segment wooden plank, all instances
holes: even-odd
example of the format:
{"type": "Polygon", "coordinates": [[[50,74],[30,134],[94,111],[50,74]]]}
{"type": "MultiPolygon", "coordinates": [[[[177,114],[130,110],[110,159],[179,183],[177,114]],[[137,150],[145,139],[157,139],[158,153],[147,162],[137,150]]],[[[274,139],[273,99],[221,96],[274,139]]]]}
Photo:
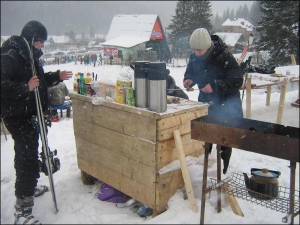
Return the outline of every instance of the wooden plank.
{"type": "Polygon", "coordinates": [[[83,157],[90,160],[90,162],[93,162],[107,168],[115,171],[132,179],[148,186],[154,189],[155,187],[155,180],[156,176],[154,168],[137,161],[124,156],[112,151],[100,147],[96,145],[79,138],[76,138],[76,142],[77,154],[78,157],[83,157]]]}
{"type": "Polygon", "coordinates": [[[244,217],[244,215],[241,209],[237,200],[233,194],[230,188],[230,185],[227,183],[225,183],[223,184],[225,188],[228,192],[225,192],[226,198],[229,203],[230,207],[231,205],[232,210],[234,213],[235,214],[239,216],[244,217]]]}
{"type": "MultiPolygon", "coordinates": [[[[157,163],[169,162],[178,159],[178,154],[176,148],[174,139],[173,141],[173,145],[168,149],[164,151],[161,151],[157,153],[157,163]]],[[[185,155],[188,155],[193,152],[198,152],[196,151],[202,152],[203,146],[203,142],[194,140],[190,143],[186,144],[183,145],[185,155]]]]}
{"type": "MultiPolygon", "coordinates": [[[[158,153],[162,151],[167,151],[171,149],[176,151],[175,149],[176,147],[174,138],[170,138],[172,139],[163,140],[159,142],[157,142],[157,153],[158,153]]],[[[191,133],[189,133],[181,135],[181,139],[184,146],[186,145],[195,143],[195,141],[198,141],[191,138],[191,133]]],[[[200,145],[204,142],[200,141],[200,145]]],[[[201,150],[202,148],[204,146],[201,146],[201,150]]],[[[197,148],[194,150],[198,150],[197,148]]]]}
{"type": "Polygon", "coordinates": [[[279,104],[278,109],[277,120],[277,124],[282,124],[282,119],[284,107],[286,92],[286,84],[283,84],[281,87],[281,91],[279,104]]]}
{"type": "Polygon", "coordinates": [[[75,139],[80,138],[96,145],[115,152],[141,162],[145,164],[150,166],[154,166],[155,162],[155,147],[156,149],[155,143],[141,139],[122,134],[115,131],[109,130],[109,129],[94,125],[81,120],[73,120],[74,128],[75,139]]]}
{"type": "Polygon", "coordinates": [[[247,78],[246,87],[246,118],[251,119],[251,78],[247,78]]]}
{"type": "Polygon", "coordinates": [[[143,117],[129,112],[121,111],[111,108],[103,106],[93,108],[91,115],[81,111],[76,111],[75,115],[73,115],[73,120],[82,120],[93,124],[99,126],[125,134],[131,136],[148,140],[152,142],[156,142],[156,119],[152,118],[143,117]],[[144,128],[147,127],[147,129],[144,128]]]}
{"type": "Polygon", "coordinates": [[[208,114],[208,112],[207,108],[202,108],[204,109],[200,109],[190,112],[186,112],[179,115],[170,116],[170,117],[162,119],[157,121],[157,130],[162,130],[167,129],[173,127],[179,126],[185,123],[187,123],[196,118],[204,116],[208,114]]]}
{"type": "MultiPolygon", "coordinates": [[[[173,162],[178,159],[173,159],[175,160],[172,160],[160,163],[157,163],[157,168],[160,170],[164,167],[173,162]]],[[[189,153],[189,155],[187,156],[198,157],[203,154],[203,153],[202,149],[201,151],[196,151],[189,153]]]]}
{"type": "MultiPolygon", "coordinates": [[[[190,105],[186,105],[184,108],[176,110],[171,110],[171,106],[168,106],[170,109],[165,112],[161,113],[157,113],[143,108],[135,107],[127,105],[114,102],[102,101],[100,105],[116,109],[129,112],[146,117],[154,118],[159,119],[165,118],[170,116],[187,112],[194,111],[198,109],[204,109],[209,107],[209,105],[205,103],[199,103],[194,101],[186,100],[190,102],[190,105]]],[[[86,103],[91,105],[92,101],[92,97],[86,96],[81,95],[73,93],[69,93],[69,95],[73,104],[73,100],[78,100],[86,103]]],[[[98,105],[93,105],[96,106],[98,105]]]]}
{"type": "Polygon", "coordinates": [[[194,197],[194,194],[187,165],[186,166],[186,162],[182,144],[179,130],[174,130],[173,132],[177,150],[178,150],[178,155],[181,167],[182,174],[185,185],[188,198],[189,199],[190,207],[193,212],[197,212],[198,211],[198,207],[194,197]]]}
{"type": "Polygon", "coordinates": [[[85,158],[77,157],[79,169],[85,172],[107,184],[111,186],[142,203],[153,209],[155,208],[155,189],[149,187],[136,181],[116,172],[93,162],[90,162],[90,160],[85,158]]]}
{"type": "Polygon", "coordinates": [[[157,214],[159,214],[167,209],[167,204],[170,198],[176,193],[178,189],[182,188],[184,185],[183,179],[182,177],[182,173],[180,169],[172,171],[171,171],[167,173],[157,175],[156,196],[156,208],[157,214]]]}
{"type": "Polygon", "coordinates": [[[292,65],[297,65],[296,62],[294,54],[290,54],[291,62],[292,60],[292,65]]]}
{"type": "Polygon", "coordinates": [[[191,126],[190,121],[189,123],[185,123],[181,125],[174,127],[169,128],[164,130],[158,130],[157,133],[157,141],[161,141],[169,139],[173,139],[174,138],[173,134],[173,130],[179,130],[182,135],[190,133],[191,129],[191,126]]]}
{"type": "Polygon", "coordinates": [[[269,106],[270,105],[271,93],[272,86],[268,86],[267,89],[266,105],[267,106],[269,106]]]}

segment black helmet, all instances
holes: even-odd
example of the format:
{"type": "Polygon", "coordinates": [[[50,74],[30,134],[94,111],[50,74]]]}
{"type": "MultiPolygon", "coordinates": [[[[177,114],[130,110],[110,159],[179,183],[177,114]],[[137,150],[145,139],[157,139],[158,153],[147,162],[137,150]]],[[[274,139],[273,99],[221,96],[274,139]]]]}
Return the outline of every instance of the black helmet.
{"type": "Polygon", "coordinates": [[[21,34],[22,37],[26,37],[25,38],[30,44],[33,38],[34,40],[35,41],[46,41],[47,39],[47,31],[44,25],[41,23],[37,21],[31,20],[33,21],[29,21],[23,28],[21,34]]]}

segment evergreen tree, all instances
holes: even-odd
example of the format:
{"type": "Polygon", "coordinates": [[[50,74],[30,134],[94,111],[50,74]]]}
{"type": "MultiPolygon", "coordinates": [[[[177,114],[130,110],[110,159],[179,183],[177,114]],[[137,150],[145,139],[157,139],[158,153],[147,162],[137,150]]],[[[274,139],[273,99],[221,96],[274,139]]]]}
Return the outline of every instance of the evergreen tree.
{"type": "Polygon", "coordinates": [[[211,10],[211,3],[208,1],[206,0],[202,0],[204,1],[191,1],[191,3],[192,11],[189,19],[190,19],[189,29],[191,30],[190,35],[195,29],[200,28],[206,28],[211,34],[213,27],[210,19],[212,15],[211,10]]]}
{"type": "Polygon", "coordinates": [[[246,4],[242,7],[241,14],[242,12],[242,17],[241,18],[247,19],[249,14],[249,10],[246,4]]]}
{"type": "Polygon", "coordinates": [[[94,38],[95,36],[94,29],[92,25],[90,28],[90,38],[94,38]]]}
{"type": "Polygon", "coordinates": [[[299,1],[260,1],[260,9],[262,13],[262,20],[258,24],[257,31],[260,32],[260,39],[258,40],[257,47],[258,50],[265,50],[270,52],[270,58],[268,62],[270,64],[278,66],[289,65],[291,64],[290,54],[294,54],[296,59],[297,64],[299,64],[299,1]]]}
{"type": "Polygon", "coordinates": [[[243,11],[242,5],[241,7],[240,5],[236,12],[236,18],[244,18],[243,11]]]}
{"type": "Polygon", "coordinates": [[[235,16],[234,9],[231,9],[230,16],[229,15],[230,20],[233,20],[235,16]]]}
{"type": "Polygon", "coordinates": [[[209,32],[213,32],[213,27],[210,19],[212,15],[211,10],[211,4],[208,0],[200,1],[188,1],[184,0],[182,1],[178,1],[176,7],[175,12],[175,16],[172,16],[171,22],[169,26],[170,34],[170,41],[173,46],[173,54],[181,57],[183,52],[190,49],[189,40],[190,36],[194,30],[201,27],[206,28],[209,32]]]}
{"type": "Polygon", "coordinates": [[[186,1],[182,0],[184,1],[179,1],[176,3],[175,16],[172,16],[171,22],[169,26],[168,25],[170,32],[170,43],[172,44],[173,48],[173,55],[178,55],[181,47],[180,44],[180,39],[187,37],[188,37],[189,33],[188,29],[189,19],[189,15],[191,11],[191,5],[189,1],[186,1]]]}
{"type": "Polygon", "coordinates": [[[75,35],[76,36],[74,31],[72,29],[70,32],[66,32],[65,35],[69,37],[69,40],[74,42],[75,41],[76,41],[75,35]]]}
{"type": "Polygon", "coordinates": [[[260,7],[259,2],[255,1],[254,2],[251,7],[249,13],[249,22],[251,22],[255,27],[257,26],[259,21],[261,21],[262,15],[261,10],[260,12],[260,7]]]}
{"type": "Polygon", "coordinates": [[[217,13],[215,17],[214,16],[214,21],[213,26],[215,31],[217,32],[221,32],[222,30],[222,23],[223,23],[221,18],[218,13],[217,13]]]}

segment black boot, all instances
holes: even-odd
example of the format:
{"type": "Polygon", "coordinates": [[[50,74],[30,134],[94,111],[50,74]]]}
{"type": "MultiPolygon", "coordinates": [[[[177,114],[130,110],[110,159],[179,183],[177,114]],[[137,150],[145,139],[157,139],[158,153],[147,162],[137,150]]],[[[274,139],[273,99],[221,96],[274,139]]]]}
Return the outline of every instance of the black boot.
{"type": "Polygon", "coordinates": [[[232,151],[232,148],[231,147],[221,146],[221,157],[223,161],[223,174],[226,174],[228,168],[231,155],[232,151]]]}
{"type": "Polygon", "coordinates": [[[14,225],[15,224],[41,224],[32,214],[32,210],[34,203],[34,197],[32,196],[28,197],[26,197],[23,199],[17,198],[15,206],[16,212],[14,213],[15,219],[14,225]]]}

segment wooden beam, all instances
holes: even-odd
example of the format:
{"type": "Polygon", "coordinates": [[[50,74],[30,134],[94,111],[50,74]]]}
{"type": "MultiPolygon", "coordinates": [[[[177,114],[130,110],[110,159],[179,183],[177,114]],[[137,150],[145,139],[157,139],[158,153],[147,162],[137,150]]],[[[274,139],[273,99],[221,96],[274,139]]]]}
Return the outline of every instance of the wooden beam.
{"type": "Polygon", "coordinates": [[[246,118],[251,119],[251,78],[247,78],[246,87],[246,118]]]}
{"type": "Polygon", "coordinates": [[[270,104],[271,92],[272,86],[268,86],[267,89],[267,95],[266,102],[266,106],[269,106],[270,104]]]}
{"type": "Polygon", "coordinates": [[[244,217],[244,215],[237,201],[237,200],[233,194],[230,188],[230,185],[227,183],[225,183],[223,184],[226,191],[225,193],[227,201],[228,201],[230,206],[231,206],[232,210],[236,215],[244,217]]]}
{"type": "Polygon", "coordinates": [[[282,124],[282,119],[284,106],[286,93],[286,84],[283,84],[281,88],[281,91],[279,104],[278,109],[277,120],[277,124],[282,124]]]}
{"type": "Polygon", "coordinates": [[[198,207],[194,197],[194,194],[191,182],[190,176],[186,162],[185,156],[179,130],[175,130],[173,131],[176,147],[178,151],[178,157],[180,162],[182,174],[185,185],[188,198],[190,205],[190,207],[193,212],[197,212],[198,211],[198,207]]]}
{"type": "Polygon", "coordinates": [[[290,57],[291,57],[292,65],[297,65],[296,62],[294,54],[291,54],[290,57]]]}

